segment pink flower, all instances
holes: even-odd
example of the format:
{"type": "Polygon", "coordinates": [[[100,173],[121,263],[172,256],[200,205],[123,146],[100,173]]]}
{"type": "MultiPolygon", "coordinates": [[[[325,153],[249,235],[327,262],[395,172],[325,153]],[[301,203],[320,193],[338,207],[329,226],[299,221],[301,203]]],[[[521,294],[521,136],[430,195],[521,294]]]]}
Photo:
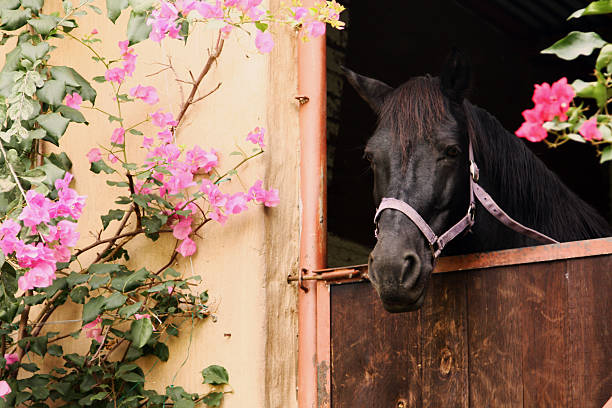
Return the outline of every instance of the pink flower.
{"type": "Polygon", "coordinates": [[[102,160],[102,158],[100,150],[97,148],[92,148],[86,155],[90,163],[96,162],[100,160],[102,160]]]}
{"type": "Polygon", "coordinates": [[[259,145],[263,150],[264,146],[265,148],[264,141],[265,128],[256,127],[254,130],[249,133],[246,139],[246,140],[251,142],[254,144],[259,144],[259,145]]]}
{"type": "Polygon", "coordinates": [[[112,82],[117,82],[115,83],[120,84],[124,81],[126,73],[123,68],[113,68],[106,71],[104,76],[106,80],[112,82]]]}
{"type": "Polygon", "coordinates": [[[196,250],[196,245],[194,241],[189,238],[185,238],[187,239],[183,240],[176,250],[178,252],[185,257],[190,256],[194,254],[196,250]]]}
{"type": "Polygon", "coordinates": [[[74,247],[77,243],[80,236],[79,232],[76,230],[77,224],[68,220],[62,220],[55,226],[49,226],[49,232],[46,236],[47,240],[51,242],[54,241],[59,241],[61,245],[68,247],[74,247]]]}
{"type": "Polygon", "coordinates": [[[257,7],[253,7],[249,9],[248,10],[246,14],[247,14],[249,18],[253,21],[258,21],[265,13],[264,11],[257,7]]]}
{"type": "Polygon", "coordinates": [[[104,341],[104,337],[101,333],[103,328],[99,327],[95,327],[101,324],[101,318],[99,315],[95,320],[83,326],[83,329],[85,329],[85,337],[95,339],[98,343],[102,343],[104,341]]]}
{"type": "Polygon", "coordinates": [[[209,173],[212,169],[218,165],[218,156],[217,152],[214,148],[209,152],[205,151],[198,146],[196,146],[191,150],[186,153],[186,161],[190,168],[192,172],[196,172],[197,170],[202,169],[205,173],[209,173]]]}
{"type": "Polygon", "coordinates": [[[581,127],[579,128],[579,132],[585,140],[601,140],[602,138],[601,132],[597,129],[597,121],[596,117],[592,117],[592,118],[582,123],[581,127]]]}
{"type": "Polygon", "coordinates": [[[183,240],[187,238],[192,231],[191,225],[192,223],[192,218],[186,217],[179,221],[179,222],[172,226],[173,235],[176,239],[183,240]]]}
{"type": "Polygon", "coordinates": [[[324,34],[325,34],[326,27],[324,23],[320,21],[314,21],[306,23],[304,27],[308,36],[314,38],[318,37],[324,34]]]}
{"type": "Polygon", "coordinates": [[[20,224],[16,222],[12,219],[8,218],[0,225],[0,250],[6,255],[14,252],[17,247],[23,243],[17,238],[17,234],[20,232],[21,228],[20,224]]]}
{"type": "Polygon", "coordinates": [[[75,92],[74,91],[72,95],[68,94],[66,95],[65,100],[65,105],[72,108],[77,110],[80,109],[80,106],[83,101],[82,97],[77,93],[75,92]]]}
{"type": "Polygon", "coordinates": [[[531,122],[524,122],[521,127],[514,133],[519,137],[525,138],[532,142],[539,142],[547,138],[547,131],[543,128],[541,123],[531,122]]]}
{"type": "Polygon", "coordinates": [[[303,7],[292,7],[291,10],[293,11],[294,15],[294,19],[298,21],[302,20],[308,13],[307,9],[303,7]]]}
{"type": "Polygon", "coordinates": [[[95,28],[91,31],[91,35],[95,35],[99,33],[97,29],[95,28]]]}
{"type": "Polygon", "coordinates": [[[569,104],[575,95],[575,92],[571,85],[568,85],[567,78],[564,77],[553,83],[552,88],[547,82],[540,85],[536,84],[533,96],[533,100],[537,108],[540,105],[541,112],[541,116],[544,121],[551,121],[556,116],[562,121],[568,120],[567,119],[566,113],[569,108],[569,104]]]}
{"type": "Polygon", "coordinates": [[[177,126],[178,123],[174,120],[172,113],[165,113],[158,109],[156,112],[150,115],[152,119],[153,124],[161,128],[165,128],[168,126],[177,126]]]}
{"type": "Polygon", "coordinates": [[[117,156],[115,154],[111,153],[109,153],[108,158],[111,163],[115,163],[119,160],[117,156]]]}
{"type": "Polygon", "coordinates": [[[6,364],[5,368],[8,369],[10,365],[11,365],[17,362],[19,359],[18,355],[14,353],[10,354],[4,354],[4,358],[6,362],[6,364]]]}
{"type": "Polygon", "coordinates": [[[28,204],[22,211],[18,218],[19,220],[23,221],[24,225],[28,227],[35,227],[42,222],[47,223],[50,221],[49,211],[51,207],[52,202],[41,194],[33,190],[29,190],[26,194],[28,204]]]}
{"type": "Polygon", "coordinates": [[[114,130],[111,137],[111,143],[118,144],[120,145],[125,143],[124,142],[125,129],[121,127],[115,129],[114,130]]]}
{"type": "Polygon", "coordinates": [[[255,44],[258,50],[262,53],[269,53],[273,49],[274,45],[274,41],[271,34],[268,32],[264,32],[258,31],[255,40],[255,44]]]}
{"type": "Polygon", "coordinates": [[[5,381],[4,380],[0,381],[0,398],[5,399],[6,395],[10,394],[11,393],[11,389],[9,384],[5,381]]]}
{"type": "Polygon", "coordinates": [[[160,141],[164,144],[168,144],[172,142],[173,136],[172,132],[168,129],[166,129],[158,133],[158,137],[160,141]]]}
{"type": "Polygon", "coordinates": [[[135,313],[134,316],[136,320],[138,320],[146,318],[150,319],[151,316],[148,314],[141,314],[135,313]]]}
{"type": "Polygon", "coordinates": [[[214,6],[203,1],[195,3],[195,8],[201,16],[205,19],[216,19],[223,18],[224,13],[219,0],[216,0],[216,4],[214,6]]]}
{"type": "Polygon", "coordinates": [[[148,149],[151,147],[152,147],[154,139],[151,137],[144,136],[143,139],[142,147],[148,149]]]}
{"type": "Polygon", "coordinates": [[[243,192],[239,192],[229,197],[225,206],[227,213],[232,214],[238,214],[243,211],[247,210],[247,197],[243,192]]]}
{"type": "Polygon", "coordinates": [[[50,286],[55,279],[55,266],[45,262],[40,262],[36,266],[29,270],[22,276],[18,280],[18,286],[22,291],[30,290],[36,287],[39,288],[44,288],[50,286]]]}
{"type": "Polygon", "coordinates": [[[234,27],[232,25],[228,24],[226,25],[220,29],[220,32],[223,39],[228,39],[230,35],[230,34],[234,27]]]}
{"type": "Polygon", "coordinates": [[[168,34],[172,38],[179,38],[179,34],[180,29],[177,24],[176,21],[178,17],[178,10],[172,3],[162,0],[160,3],[160,8],[155,10],[151,14],[151,18],[150,16],[146,23],[152,26],[152,30],[149,37],[152,41],[159,42],[168,34]]]}
{"type": "Polygon", "coordinates": [[[208,179],[203,179],[200,187],[200,191],[204,193],[207,199],[212,206],[218,207],[222,207],[227,203],[228,196],[224,194],[219,190],[218,186],[213,183],[208,179]]]}
{"type": "Polygon", "coordinates": [[[58,189],[58,201],[53,204],[49,214],[54,218],[65,216],[68,216],[77,219],[81,216],[85,203],[85,196],[81,196],[74,190],[66,187],[64,188],[58,189]]]}
{"type": "Polygon", "coordinates": [[[55,186],[58,191],[64,189],[69,188],[69,185],[73,178],[72,174],[68,172],[67,171],[62,179],[57,179],[54,184],[55,186]]]}
{"type": "Polygon", "coordinates": [[[280,201],[279,197],[279,193],[277,189],[271,189],[267,191],[266,191],[264,200],[263,204],[267,207],[274,207],[278,205],[280,201]]]}
{"type": "Polygon", "coordinates": [[[167,289],[169,295],[173,293],[174,287],[175,286],[168,286],[167,289]]]}
{"type": "Polygon", "coordinates": [[[138,85],[138,86],[130,89],[130,95],[134,97],[142,100],[146,103],[150,105],[156,104],[159,100],[156,90],[153,86],[144,86],[138,85]]]}

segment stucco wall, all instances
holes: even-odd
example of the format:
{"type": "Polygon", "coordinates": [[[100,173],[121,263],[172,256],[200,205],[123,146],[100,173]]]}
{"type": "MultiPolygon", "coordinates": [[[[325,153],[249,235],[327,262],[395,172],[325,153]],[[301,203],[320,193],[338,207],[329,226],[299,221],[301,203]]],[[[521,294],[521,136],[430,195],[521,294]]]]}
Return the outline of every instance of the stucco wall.
{"type": "MultiPolygon", "coordinates": [[[[273,29],[277,45],[270,55],[259,55],[246,34],[236,30],[225,44],[221,57],[203,82],[200,93],[204,94],[222,82],[219,90],[190,109],[177,134],[177,142],[191,148],[195,143],[206,149],[213,147],[222,152],[221,169],[229,169],[240,159],[230,155],[236,144],[251,149],[244,137],[257,125],[266,127],[266,154],[240,169],[240,178],[225,186],[226,190],[238,190],[262,177],[265,185],[280,189],[281,204],[275,208],[257,207],[230,219],[224,227],[212,222],[203,228],[197,253],[190,259],[181,259],[174,267],[185,275],[198,274],[204,278],[200,287],[208,289],[217,321],[210,319],[195,327],[191,343],[187,323],[182,337],[169,343],[172,358],[166,363],[145,362],[145,372],[152,366],[147,387],[161,389],[173,382],[192,392],[204,392],[200,371],[209,364],[220,364],[228,369],[233,393],[227,395],[224,407],[293,407],[297,405],[295,388],[297,348],[296,290],[286,283],[286,275],[297,267],[299,248],[298,170],[298,106],[294,98],[297,85],[296,36],[290,29],[273,29]]],[[[155,85],[162,101],[153,109],[161,108],[177,114],[182,98],[188,94],[190,86],[176,82],[176,76],[188,82],[190,69],[195,76],[204,66],[216,32],[199,28],[190,36],[187,46],[178,41],[164,41],[161,46],[151,42],[136,45],[137,72],[128,82],[128,88],[137,84],[155,85]],[[167,55],[171,55],[175,73],[168,69],[154,76],[147,76],[163,68],[157,63],[168,63],[167,55]]],[[[99,216],[114,207],[113,198],[117,192],[91,173],[85,153],[98,143],[106,145],[116,123],[110,124],[104,115],[85,110],[91,125],[73,125],[61,141],[61,146],[74,161],[75,189],[87,196],[87,206],[80,224],[81,247],[92,241],[90,233],[101,229],[99,216]]],[[[81,27],[74,31],[79,36],[97,27],[105,43],[96,46],[109,56],[118,55],[117,42],[124,39],[128,15],[125,11],[114,26],[106,17],[91,13],[80,19],[81,27]]],[[[162,266],[171,254],[174,243],[168,236],[153,243],[142,238],[129,244],[132,265],[146,265],[152,269],[162,266]]],[[[65,40],[53,56],[52,63],[61,64],[66,60],[88,79],[103,74],[103,66],[92,61],[86,48],[74,41],[65,40]]],[[[143,103],[127,104],[128,125],[143,118],[151,108],[143,103]]],[[[112,112],[115,105],[107,86],[97,84],[99,108],[112,112]]],[[[140,136],[126,135],[130,154],[139,155],[140,136]]],[[[55,320],[78,318],[80,307],[63,309],[55,320]]],[[[273,0],[267,4],[273,8],[281,2],[273,0]]],[[[144,128],[153,135],[153,125],[144,128]]],[[[105,9],[103,1],[96,1],[99,7],[105,9]]]]}

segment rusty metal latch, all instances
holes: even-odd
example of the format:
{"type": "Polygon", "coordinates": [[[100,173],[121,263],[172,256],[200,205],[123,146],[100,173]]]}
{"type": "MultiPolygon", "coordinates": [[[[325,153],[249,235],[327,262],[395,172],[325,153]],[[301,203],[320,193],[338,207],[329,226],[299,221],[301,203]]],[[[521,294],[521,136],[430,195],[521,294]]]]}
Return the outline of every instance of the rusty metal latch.
{"type": "Polygon", "coordinates": [[[340,281],[356,279],[360,280],[364,280],[368,279],[368,273],[367,264],[359,265],[335,268],[309,270],[301,267],[296,275],[290,274],[287,278],[287,283],[297,282],[300,288],[306,292],[308,292],[308,288],[304,286],[303,281],[311,280],[322,281],[340,281]]]}

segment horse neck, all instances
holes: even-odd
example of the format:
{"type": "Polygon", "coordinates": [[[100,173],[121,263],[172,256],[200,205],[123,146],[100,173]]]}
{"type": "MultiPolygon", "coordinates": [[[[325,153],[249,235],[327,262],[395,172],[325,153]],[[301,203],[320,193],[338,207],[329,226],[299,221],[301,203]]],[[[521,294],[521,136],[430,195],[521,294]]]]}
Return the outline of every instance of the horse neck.
{"type": "MultiPolygon", "coordinates": [[[[475,160],[480,169],[481,178],[479,183],[493,198],[506,213],[524,225],[537,230],[559,241],[568,241],[610,236],[610,228],[605,220],[594,210],[572,192],[514,135],[510,133],[489,113],[466,102],[466,113],[471,124],[471,136],[475,152],[475,160]]],[[[509,229],[487,213],[482,206],[478,206],[477,217],[473,240],[477,241],[481,249],[496,249],[534,245],[534,241],[509,229]]]]}

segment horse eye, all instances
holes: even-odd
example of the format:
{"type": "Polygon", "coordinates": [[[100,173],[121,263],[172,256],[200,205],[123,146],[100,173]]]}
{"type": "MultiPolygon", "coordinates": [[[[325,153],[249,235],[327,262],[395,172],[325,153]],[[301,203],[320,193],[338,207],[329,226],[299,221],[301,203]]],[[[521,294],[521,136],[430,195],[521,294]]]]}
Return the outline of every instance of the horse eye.
{"type": "Polygon", "coordinates": [[[370,152],[364,152],[364,153],[363,157],[370,162],[372,162],[373,158],[373,154],[370,152]]]}
{"type": "Polygon", "coordinates": [[[460,151],[460,149],[456,146],[450,146],[446,148],[445,153],[447,156],[451,157],[455,157],[459,155],[460,151]]]}

